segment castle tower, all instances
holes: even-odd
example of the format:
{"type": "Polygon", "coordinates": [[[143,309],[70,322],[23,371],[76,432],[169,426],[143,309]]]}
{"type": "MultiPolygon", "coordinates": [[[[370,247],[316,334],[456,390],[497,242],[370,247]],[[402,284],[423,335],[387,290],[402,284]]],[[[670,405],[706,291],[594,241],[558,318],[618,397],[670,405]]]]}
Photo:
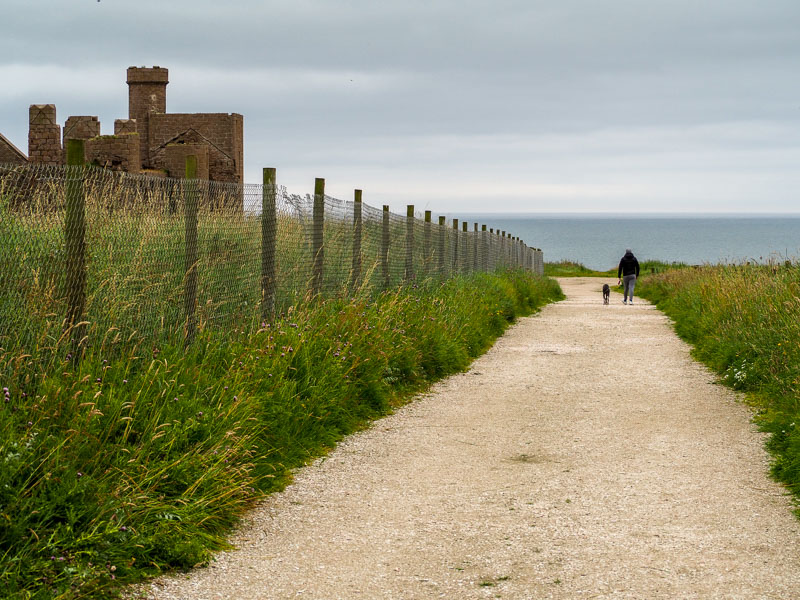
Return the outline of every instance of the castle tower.
{"type": "Polygon", "coordinates": [[[47,165],[62,165],[61,127],[56,123],[56,106],[51,104],[29,106],[29,127],[28,150],[29,162],[47,165]]]}
{"type": "Polygon", "coordinates": [[[150,149],[149,114],[154,113],[166,113],[166,87],[168,83],[168,69],[155,66],[151,68],[139,67],[128,67],[127,72],[127,82],[129,86],[129,119],[136,120],[136,129],[139,134],[141,162],[143,167],[150,167],[149,153],[150,149]]]}

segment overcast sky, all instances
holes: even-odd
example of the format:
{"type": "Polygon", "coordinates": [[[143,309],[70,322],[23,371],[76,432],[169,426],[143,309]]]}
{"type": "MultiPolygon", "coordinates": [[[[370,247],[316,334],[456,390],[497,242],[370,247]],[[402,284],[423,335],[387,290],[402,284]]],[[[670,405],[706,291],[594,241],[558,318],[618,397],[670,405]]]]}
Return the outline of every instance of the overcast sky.
{"type": "Polygon", "coordinates": [[[800,180],[800,2],[796,0],[311,0],[215,2],[198,0],[1,0],[0,42],[0,131],[27,154],[27,110],[32,103],[55,103],[61,125],[69,115],[99,115],[103,133],[113,133],[113,119],[127,117],[126,67],[158,65],[169,68],[168,112],[239,112],[245,116],[245,180],[259,183],[263,166],[275,166],[280,182],[296,193],[312,192],[314,177],[326,177],[328,193],[349,200],[355,187],[364,189],[364,201],[401,212],[407,202],[436,213],[481,212],[799,212],[800,180]]]}

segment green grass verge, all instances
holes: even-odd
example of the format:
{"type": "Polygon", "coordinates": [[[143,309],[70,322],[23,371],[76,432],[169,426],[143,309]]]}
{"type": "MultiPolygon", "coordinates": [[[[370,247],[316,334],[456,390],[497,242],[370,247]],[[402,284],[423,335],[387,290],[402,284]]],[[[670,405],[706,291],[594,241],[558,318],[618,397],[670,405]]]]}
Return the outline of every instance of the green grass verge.
{"type": "Polygon", "coordinates": [[[759,410],[755,419],[763,430],[770,433],[766,447],[773,453],[772,474],[800,498],[800,265],[782,265],[711,266],[671,271],[644,278],[636,287],[637,293],[650,300],[674,320],[677,333],[694,346],[693,355],[714,370],[725,384],[747,393],[748,400],[759,410]]]}
{"type": "Polygon", "coordinates": [[[123,585],[170,569],[197,566],[226,545],[225,537],[240,516],[255,500],[288,484],[291,470],[322,454],[346,434],[387,413],[434,380],[466,368],[515,318],[563,296],[556,282],[520,271],[480,274],[406,287],[372,298],[320,301],[289,312],[276,322],[250,335],[205,330],[187,351],[180,345],[118,347],[101,344],[90,346],[80,364],[54,358],[33,377],[29,357],[0,352],[0,372],[5,373],[0,410],[0,583],[5,598],[114,598],[123,585]]]}
{"type": "MultiPolygon", "coordinates": [[[[569,261],[558,261],[560,262],[544,263],[544,272],[545,276],[554,277],[616,277],[617,273],[617,268],[612,268],[606,271],[602,271],[592,270],[580,263],[569,261]]],[[[640,262],[641,275],[663,272],[674,269],[685,268],[687,264],[674,262],[668,263],[662,261],[650,260],[640,262]]]]}

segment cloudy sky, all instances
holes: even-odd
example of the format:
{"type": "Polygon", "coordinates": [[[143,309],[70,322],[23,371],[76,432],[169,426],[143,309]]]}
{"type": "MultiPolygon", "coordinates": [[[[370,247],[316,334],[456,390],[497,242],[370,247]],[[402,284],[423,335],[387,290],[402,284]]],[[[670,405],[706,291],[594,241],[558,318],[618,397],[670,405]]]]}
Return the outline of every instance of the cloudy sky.
{"type": "Polygon", "coordinates": [[[161,65],[171,70],[166,110],[176,112],[240,112],[245,118],[245,171],[247,182],[259,182],[262,166],[277,166],[279,181],[298,194],[312,191],[314,177],[325,177],[330,194],[350,200],[353,188],[363,188],[365,203],[390,205],[399,213],[407,202],[439,212],[800,212],[800,2],[793,0],[260,0],[212,1],[195,0],[3,0],[0,39],[0,131],[26,153],[28,104],[56,103],[60,124],[70,115],[99,115],[105,133],[113,133],[113,119],[127,117],[126,67],[161,65]]]}

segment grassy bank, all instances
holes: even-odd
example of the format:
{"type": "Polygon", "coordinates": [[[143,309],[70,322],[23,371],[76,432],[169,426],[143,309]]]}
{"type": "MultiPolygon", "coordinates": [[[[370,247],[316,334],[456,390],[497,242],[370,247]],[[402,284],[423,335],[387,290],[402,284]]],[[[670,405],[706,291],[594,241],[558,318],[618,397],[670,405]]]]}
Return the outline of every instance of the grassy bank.
{"type": "MultiPolygon", "coordinates": [[[[616,277],[617,273],[616,266],[604,271],[599,271],[591,269],[580,263],[571,261],[545,262],[544,271],[545,276],[554,277],[616,277]]],[[[641,275],[659,273],[669,270],[687,267],[684,263],[667,263],[662,261],[652,260],[640,261],[641,275]]]]}
{"type": "Polygon", "coordinates": [[[652,301],[675,321],[678,334],[694,346],[694,355],[720,375],[722,381],[733,388],[747,392],[749,400],[758,408],[757,423],[770,434],[768,446],[774,457],[772,474],[800,497],[800,268],[797,264],[786,266],[746,265],[742,266],[712,266],[671,271],[645,278],[637,287],[637,293],[652,301]]]}
{"type": "Polygon", "coordinates": [[[375,298],[318,302],[292,311],[252,335],[206,331],[186,350],[180,345],[118,347],[90,346],[80,364],[54,359],[47,370],[33,375],[29,356],[0,353],[0,370],[4,375],[0,418],[0,584],[8,598],[112,598],[122,585],[171,568],[191,567],[207,560],[212,551],[225,547],[225,535],[251,502],[289,482],[291,469],[326,451],[341,437],[389,411],[430,382],[464,368],[493,342],[513,319],[563,296],[555,282],[518,271],[496,274],[479,274],[387,292],[375,298]]]}

